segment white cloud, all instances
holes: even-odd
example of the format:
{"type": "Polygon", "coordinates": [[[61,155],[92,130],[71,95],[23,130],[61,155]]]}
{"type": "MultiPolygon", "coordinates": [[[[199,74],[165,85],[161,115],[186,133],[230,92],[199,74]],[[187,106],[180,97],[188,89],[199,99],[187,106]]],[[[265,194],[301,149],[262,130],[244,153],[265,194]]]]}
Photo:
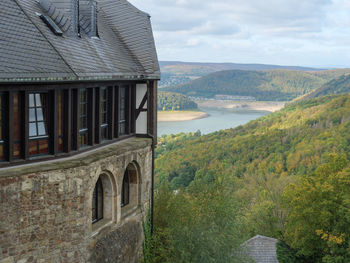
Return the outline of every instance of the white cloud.
{"type": "Polygon", "coordinates": [[[349,56],[350,52],[350,0],[214,0],[129,0],[137,7],[151,15],[155,38],[160,60],[166,60],[231,62],[291,64],[311,66],[316,65],[329,65],[340,64],[350,66],[349,56]]]}

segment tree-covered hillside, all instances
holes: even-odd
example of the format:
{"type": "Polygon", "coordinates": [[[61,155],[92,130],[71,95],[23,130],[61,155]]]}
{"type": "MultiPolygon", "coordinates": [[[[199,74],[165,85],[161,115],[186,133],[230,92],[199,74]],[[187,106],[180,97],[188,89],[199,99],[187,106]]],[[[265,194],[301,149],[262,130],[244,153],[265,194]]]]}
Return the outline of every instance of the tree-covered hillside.
{"type": "Polygon", "coordinates": [[[182,94],[170,92],[158,92],[158,101],[157,106],[159,111],[176,110],[190,110],[197,109],[198,105],[186,96],[182,94]]]}
{"type": "MultiPolygon", "coordinates": [[[[155,166],[156,184],[161,189],[156,196],[156,214],[160,217],[155,226],[163,236],[158,244],[164,251],[171,252],[162,240],[167,240],[173,249],[179,249],[178,245],[171,240],[175,232],[186,231],[188,238],[182,241],[191,240],[191,225],[200,214],[206,218],[198,204],[191,202],[193,198],[203,205],[213,198],[230,198],[233,208],[222,200],[219,207],[228,206],[225,215],[230,217],[236,232],[229,232],[237,239],[246,236],[250,237],[259,234],[277,238],[284,241],[291,248],[292,262],[350,262],[350,95],[339,95],[322,97],[291,104],[282,110],[256,120],[234,129],[220,131],[204,136],[197,134],[181,134],[160,137],[155,166]],[[192,215],[183,215],[181,222],[167,223],[173,212],[178,213],[184,200],[190,202],[187,206],[192,215]],[[163,201],[166,195],[169,201],[165,205],[163,201]],[[164,190],[164,183],[168,188],[176,191],[164,190]]],[[[214,222],[226,226],[228,217],[223,216],[223,220],[214,222]]],[[[208,240],[218,233],[208,231],[208,240]]],[[[215,215],[215,207],[211,207],[212,211],[215,215]]],[[[203,223],[204,228],[210,226],[203,223]]]]}
{"type": "Polygon", "coordinates": [[[297,98],[297,100],[301,100],[310,99],[322,96],[336,94],[350,93],[350,74],[346,74],[332,80],[326,83],[319,88],[299,98],[297,98]]]}
{"type": "MultiPolygon", "coordinates": [[[[247,96],[252,96],[259,100],[267,100],[288,101],[320,87],[331,78],[332,73],[306,72],[301,71],[279,70],[257,71],[228,70],[213,73],[181,85],[167,87],[166,90],[180,93],[192,96],[211,97],[217,94],[247,96]]],[[[337,70],[334,74],[336,75],[337,70]]]]}

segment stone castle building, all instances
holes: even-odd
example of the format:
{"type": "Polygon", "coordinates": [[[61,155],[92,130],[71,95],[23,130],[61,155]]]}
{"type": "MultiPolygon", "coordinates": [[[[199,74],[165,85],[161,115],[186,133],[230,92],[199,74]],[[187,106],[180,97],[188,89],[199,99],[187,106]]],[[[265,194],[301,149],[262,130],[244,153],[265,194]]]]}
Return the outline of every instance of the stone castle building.
{"type": "Polygon", "coordinates": [[[138,262],[142,257],[143,232],[142,223],[152,210],[154,147],[156,143],[156,106],[157,84],[160,74],[149,15],[137,9],[125,0],[0,0],[0,263],[18,263],[131,262],[138,262]]]}

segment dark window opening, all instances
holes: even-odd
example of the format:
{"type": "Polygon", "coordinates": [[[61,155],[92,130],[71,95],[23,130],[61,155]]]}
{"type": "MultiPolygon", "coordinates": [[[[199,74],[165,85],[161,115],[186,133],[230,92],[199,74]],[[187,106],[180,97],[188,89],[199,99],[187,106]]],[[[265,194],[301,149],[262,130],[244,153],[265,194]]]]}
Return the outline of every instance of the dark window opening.
{"type": "Polygon", "coordinates": [[[4,159],[4,131],[3,133],[4,125],[4,109],[3,94],[0,93],[0,161],[3,161],[4,159]]]}
{"type": "Polygon", "coordinates": [[[128,169],[127,169],[124,174],[123,182],[122,187],[121,205],[122,207],[127,205],[129,204],[130,196],[130,180],[129,173],[128,169]]]}
{"type": "Polygon", "coordinates": [[[87,90],[85,89],[81,89],[80,92],[80,100],[79,107],[80,112],[79,119],[79,143],[80,147],[83,147],[88,145],[88,105],[87,90]]]}
{"type": "Polygon", "coordinates": [[[35,93],[33,94],[29,94],[29,155],[34,156],[32,155],[37,155],[48,154],[49,150],[49,145],[48,122],[48,107],[47,109],[48,101],[48,93],[35,93]]]}
{"type": "Polygon", "coordinates": [[[93,194],[92,201],[92,223],[95,223],[102,219],[103,219],[103,187],[101,178],[99,178],[96,183],[93,194]]]}
{"type": "Polygon", "coordinates": [[[18,93],[14,93],[13,96],[13,158],[18,160],[21,156],[21,113],[20,94],[18,93]]]}
{"type": "Polygon", "coordinates": [[[100,110],[101,110],[100,114],[101,122],[101,137],[102,141],[107,140],[108,138],[108,104],[107,93],[107,89],[108,88],[104,87],[102,89],[101,87],[100,106],[100,110]]]}
{"type": "Polygon", "coordinates": [[[120,135],[124,135],[126,134],[127,116],[127,107],[126,109],[127,100],[126,91],[127,93],[126,87],[120,87],[119,90],[119,133],[120,135]]]}
{"type": "Polygon", "coordinates": [[[57,135],[58,133],[58,148],[57,146],[58,152],[63,152],[64,138],[64,129],[63,131],[64,116],[63,91],[59,91],[58,94],[58,110],[57,108],[58,116],[58,121],[57,126],[58,130],[57,135]]]}

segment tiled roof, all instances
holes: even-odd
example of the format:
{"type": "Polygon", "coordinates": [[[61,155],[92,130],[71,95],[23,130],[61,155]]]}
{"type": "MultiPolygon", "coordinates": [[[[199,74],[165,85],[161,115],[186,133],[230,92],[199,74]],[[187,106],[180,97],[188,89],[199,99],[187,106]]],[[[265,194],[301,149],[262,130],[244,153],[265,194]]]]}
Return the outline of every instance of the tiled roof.
{"type": "Polygon", "coordinates": [[[75,36],[71,30],[71,0],[45,0],[40,3],[36,0],[0,0],[0,81],[6,79],[27,79],[40,78],[45,80],[114,79],[157,79],[160,75],[159,67],[155,48],[149,16],[137,9],[125,0],[98,0],[98,38],[89,36],[90,26],[90,14],[87,0],[80,0],[80,13],[81,37],[75,36]],[[56,36],[40,18],[37,14],[45,14],[51,17],[63,32],[63,36],[56,36]]]}
{"type": "Polygon", "coordinates": [[[242,245],[245,249],[248,255],[252,258],[253,258],[256,263],[277,263],[279,262],[277,258],[276,249],[276,247],[277,239],[272,238],[260,235],[256,235],[256,236],[248,240],[242,245]]]}

